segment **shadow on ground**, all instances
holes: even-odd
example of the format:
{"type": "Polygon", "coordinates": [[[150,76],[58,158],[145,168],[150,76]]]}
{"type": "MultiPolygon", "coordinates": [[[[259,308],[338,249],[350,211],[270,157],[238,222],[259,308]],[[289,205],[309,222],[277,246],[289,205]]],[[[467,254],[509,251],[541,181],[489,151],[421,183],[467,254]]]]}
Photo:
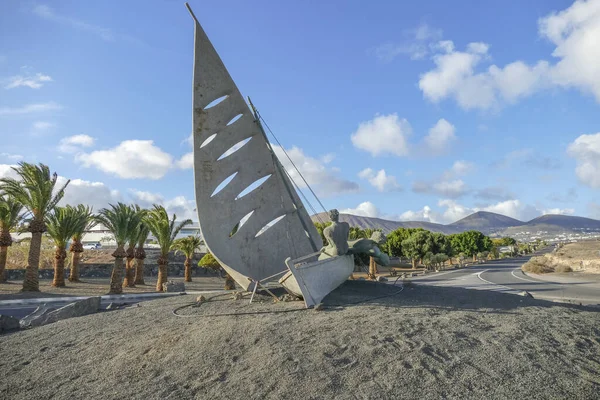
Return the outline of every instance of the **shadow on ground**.
{"type": "Polygon", "coordinates": [[[411,284],[403,287],[401,283],[394,285],[365,281],[347,281],[324,299],[323,304],[331,310],[350,307],[358,305],[365,306],[369,305],[390,308],[409,308],[424,307],[448,310],[460,310],[484,312],[506,312],[525,307],[559,307],[596,312],[600,312],[600,308],[547,301],[518,295],[499,292],[469,289],[454,287],[437,287],[411,284]]]}

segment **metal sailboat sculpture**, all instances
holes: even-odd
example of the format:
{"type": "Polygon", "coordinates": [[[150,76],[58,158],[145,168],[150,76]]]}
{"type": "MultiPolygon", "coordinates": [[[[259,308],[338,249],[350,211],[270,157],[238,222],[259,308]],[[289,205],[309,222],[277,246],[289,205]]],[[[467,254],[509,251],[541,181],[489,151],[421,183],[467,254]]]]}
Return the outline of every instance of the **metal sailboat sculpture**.
{"type": "MultiPolygon", "coordinates": [[[[304,297],[307,306],[311,306],[348,278],[352,269],[346,274],[348,267],[346,259],[344,270],[334,287],[318,288],[319,293],[309,294],[312,284],[299,275],[291,259],[301,259],[303,266],[324,263],[316,261],[322,244],[322,240],[283,167],[275,155],[262,127],[256,110],[248,106],[190,7],[185,3],[195,22],[195,38],[193,92],[193,145],[195,190],[200,229],[206,245],[215,257],[236,282],[246,290],[252,290],[259,284],[278,280],[287,272],[289,276],[281,282],[288,290],[304,297]],[[295,270],[290,272],[285,260],[295,270]]],[[[318,280],[313,268],[310,275],[318,280]]]]}

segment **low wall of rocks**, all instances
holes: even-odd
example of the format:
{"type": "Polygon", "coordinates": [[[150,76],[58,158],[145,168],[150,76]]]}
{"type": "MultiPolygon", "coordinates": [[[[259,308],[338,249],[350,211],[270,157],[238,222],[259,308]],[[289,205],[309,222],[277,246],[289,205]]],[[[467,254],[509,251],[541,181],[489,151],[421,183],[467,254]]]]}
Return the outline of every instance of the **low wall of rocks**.
{"type": "MultiPolygon", "coordinates": [[[[110,278],[114,264],[81,264],[79,268],[81,278],[110,278]]],[[[168,265],[168,277],[184,277],[184,264],[175,262],[168,265]]],[[[6,278],[9,280],[23,280],[26,269],[11,269],[6,271],[6,278]]],[[[144,277],[156,277],[158,273],[158,264],[144,264],[144,277]]],[[[200,267],[196,265],[192,265],[192,276],[216,275],[215,273],[200,267]]],[[[41,269],[39,272],[39,279],[54,279],[54,269],[41,269]]],[[[65,278],[69,278],[70,268],[65,268],[65,278]]]]}

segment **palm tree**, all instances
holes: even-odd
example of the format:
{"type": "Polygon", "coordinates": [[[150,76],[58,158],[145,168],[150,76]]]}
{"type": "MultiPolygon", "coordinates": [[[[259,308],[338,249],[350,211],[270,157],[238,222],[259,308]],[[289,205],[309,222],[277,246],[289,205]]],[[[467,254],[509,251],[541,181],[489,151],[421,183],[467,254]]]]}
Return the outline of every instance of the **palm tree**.
{"type": "Polygon", "coordinates": [[[24,162],[20,162],[18,167],[12,167],[20,179],[6,178],[0,179],[0,190],[13,197],[15,201],[23,205],[29,212],[27,230],[32,234],[28,257],[28,261],[22,291],[39,291],[39,264],[42,239],[42,235],[46,230],[45,217],[64,196],[64,191],[70,180],[61,187],[55,191],[58,175],[50,173],[49,167],[41,163],[37,165],[24,162]]]}
{"type": "Polygon", "coordinates": [[[82,224],[82,217],[76,208],[69,206],[64,207],[56,207],[46,218],[47,233],[52,239],[55,245],[54,268],[54,278],[51,286],[60,287],[65,287],[64,271],[65,265],[65,260],[67,256],[66,247],[69,240],[76,232],[82,224]]]}
{"type": "Polygon", "coordinates": [[[176,252],[177,255],[180,252],[184,254],[186,258],[184,263],[185,267],[184,280],[186,282],[192,282],[191,271],[191,262],[193,258],[195,251],[200,249],[200,247],[204,242],[197,236],[189,236],[187,237],[175,240],[172,247],[176,252]]]}
{"type": "Polygon", "coordinates": [[[146,220],[148,227],[158,242],[160,247],[160,255],[158,259],[159,270],[156,291],[163,291],[163,285],[167,280],[167,276],[168,254],[172,247],[176,237],[179,232],[183,227],[192,223],[190,219],[183,220],[176,225],[176,217],[175,213],[170,221],[164,206],[154,205],[153,209],[149,210],[146,220]]]}
{"type": "Polygon", "coordinates": [[[83,246],[81,241],[85,231],[91,229],[96,223],[93,216],[91,207],[80,205],[75,207],[73,212],[77,215],[77,219],[78,223],[75,232],[71,238],[71,244],[69,250],[72,253],[70,274],[68,279],[72,282],[79,282],[79,264],[83,250],[83,246]]]}
{"type": "MultiPolygon", "coordinates": [[[[140,224],[130,231],[130,234],[127,239],[128,246],[126,250],[126,254],[125,277],[123,282],[123,286],[128,287],[135,287],[135,268],[134,263],[135,251],[135,247],[139,234],[140,224]]],[[[133,210],[137,213],[142,212],[141,208],[137,205],[133,205],[133,210]]]]}
{"type": "Polygon", "coordinates": [[[135,249],[134,256],[136,260],[134,285],[145,285],[143,274],[144,274],[144,259],[146,258],[146,254],[144,250],[144,246],[147,239],[149,235],[149,230],[146,224],[142,223],[138,232],[137,244],[137,248],[135,249]]]}
{"type": "Polygon", "coordinates": [[[112,254],[115,259],[114,265],[111,277],[109,294],[118,294],[122,293],[123,259],[127,255],[124,248],[126,241],[131,236],[131,231],[137,229],[143,217],[143,213],[137,212],[134,208],[119,202],[116,205],[110,204],[108,208],[101,209],[95,218],[97,222],[103,224],[113,235],[117,244],[117,248],[112,254]]]}
{"type": "Polygon", "coordinates": [[[5,282],[5,269],[7,258],[8,247],[12,245],[12,238],[9,232],[18,226],[23,217],[22,211],[23,209],[23,205],[18,203],[10,196],[0,196],[0,282],[5,282]]]}

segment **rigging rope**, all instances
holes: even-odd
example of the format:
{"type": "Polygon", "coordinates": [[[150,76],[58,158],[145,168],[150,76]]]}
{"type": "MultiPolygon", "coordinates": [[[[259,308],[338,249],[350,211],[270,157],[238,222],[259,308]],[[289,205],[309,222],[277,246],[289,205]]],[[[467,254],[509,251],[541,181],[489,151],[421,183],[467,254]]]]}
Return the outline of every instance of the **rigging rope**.
{"type": "MultiPolygon", "coordinates": [[[[306,185],[325,213],[327,213],[327,210],[316,194],[308,183],[295,164],[287,152],[279,141],[262,116],[258,110],[255,110],[259,118],[264,124],[275,140],[278,145],[284,153],[298,174],[306,185]]],[[[293,181],[291,177],[289,178],[293,181]]],[[[299,185],[293,183],[297,186],[299,185]]]]}

